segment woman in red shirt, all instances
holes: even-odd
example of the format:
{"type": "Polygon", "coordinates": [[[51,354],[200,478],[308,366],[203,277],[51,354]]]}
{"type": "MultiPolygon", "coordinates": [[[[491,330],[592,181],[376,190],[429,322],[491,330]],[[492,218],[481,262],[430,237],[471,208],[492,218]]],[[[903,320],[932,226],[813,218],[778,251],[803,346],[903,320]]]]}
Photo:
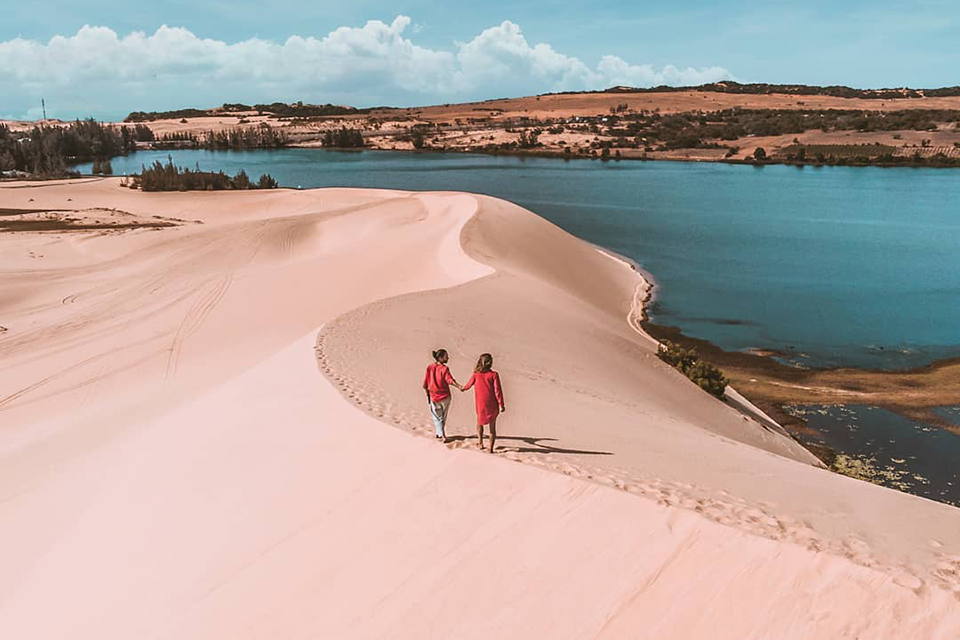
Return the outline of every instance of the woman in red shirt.
{"type": "Polygon", "coordinates": [[[473,387],[475,388],[475,401],[477,417],[478,447],[483,450],[484,425],[489,424],[490,430],[490,439],[489,452],[493,454],[496,437],[496,424],[498,415],[505,410],[503,395],[499,375],[496,371],[492,370],[493,359],[490,353],[483,353],[479,358],[474,373],[470,379],[460,390],[465,391],[473,387]]]}
{"type": "Polygon", "coordinates": [[[436,432],[435,437],[447,442],[445,431],[445,424],[451,402],[450,384],[462,391],[463,387],[456,382],[446,364],[449,359],[447,351],[441,348],[432,352],[435,362],[427,366],[423,384],[434,423],[436,432]]]}

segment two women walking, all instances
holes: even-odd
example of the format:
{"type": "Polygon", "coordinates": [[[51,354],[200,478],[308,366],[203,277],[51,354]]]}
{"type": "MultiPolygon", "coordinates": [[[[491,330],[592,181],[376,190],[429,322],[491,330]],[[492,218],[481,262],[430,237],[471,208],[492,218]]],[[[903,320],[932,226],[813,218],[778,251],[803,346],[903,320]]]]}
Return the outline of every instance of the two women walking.
{"type": "Polygon", "coordinates": [[[483,449],[484,427],[489,425],[490,431],[489,453],[494,453],[497,418],[505,409],[502,389],[498,373],[492,369],[493,359],[490,353],[481,354],[471,377],[465,385],[460,385],[453,377],[447,365],[450,357],[444,348],[432,352],[435,362],[428,365],[423,384],[436,430],[436,437],[448,441],[445,431],[445,425],[451,401],[451,386],[463,391],[474,388],[477,420],[478,447],[483,449]]]}

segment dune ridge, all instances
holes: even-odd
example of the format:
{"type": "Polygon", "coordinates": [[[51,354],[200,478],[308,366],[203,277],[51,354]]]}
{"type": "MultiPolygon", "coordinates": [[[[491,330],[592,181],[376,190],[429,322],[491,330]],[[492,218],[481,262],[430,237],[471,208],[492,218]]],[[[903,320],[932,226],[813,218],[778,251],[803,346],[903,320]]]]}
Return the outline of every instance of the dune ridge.
{"type": "MultiPolygon", "coordinates": [[[[466,364],[465,378],[476,352],[501,349],[500,372],[525,401],[504,418],[499,430],[527,440],[504,441],[506,457],[595,481],[695,511],[719,523],[739,526],[757,535],[795,542],[817,551],[829,551],[868,566],[885,566],[897,576],[936,575],[920,567],[930,561],[932,531],[916,531],[904,519],[905,512],[924,512],[928,506],[951,515],[949,508],[819,470],[819,462],[733,390],[730,405],[743,407],[756,421],[709,397],[655,357],[656,342],[637,328],[638,302],[645,298],[643,277],[620,263],[614,266],[591,247],[527,211],[504,202],[480,196],[481,206],[460,237],[466,253],[498,270],[495,275],[448,290],[409,294],[397,299],[374,302],[325,325],[317,344],[321,366],[351,401],[376,416],[422,434],[432,431],[423,413],[420,389],[403,379],[402,371],[416,371],[434,344],[453,346],[453,360],[466,364]],[[860,513],[848,514],[846,505],[858,499],[868,501],[860,513]],[[585,407],[561,397],[570,392],[589,398],[585,407]],[[897,522],[893,540],[877,533],[897,522]],[[384,412],[383,397],[403,408],[384,412]],[[374,345],[391,344],[389,352],[375,354],[374,345]],[[573,368],[582,370],[574,381],[563,374],[573,368]],[[483,308],[492,301],[507,301],[493,311],[483,308]],[[577,340],[585,328],[594,333],[586,340],[577,340]],[[593,421],[613,423],[602,431],[593,421]],[[558,341],[567,353],[557,354],[558,341]]],[[[455,399],[451,415],[458,436],[472,436],[471,399],[455,399]]],[[[473,441],[457,439],[451,447],[470,447],[473,441]]]]}
{"type": "MultiPolygon", "coordinates": [[[[838,638],[955,637],[960,628],[958,510],[827,473],[784,436],[711,399],[656,359],[652,344],[629,326],[639,284],[637,274],[519,207],[481,196],[344,189],[211,194],[142,194],[119,188],[117,179],[76,183],[0,186],[0,206],[15,208],[110,208],[186,221],[169,229],[0,235],[0,416],[0,635],[21,638],[661,638],[838,638]],[[421,429],[428,423],[419,386],[425,352],[438,341],[448,344],[460,377],[481,345],[491,345],[508,386],[500,456],[441,446],[387,425],[421,429]]],[[[455,435],[470,433],[469,401],[458,396],[450,426],[455,435]]]]}

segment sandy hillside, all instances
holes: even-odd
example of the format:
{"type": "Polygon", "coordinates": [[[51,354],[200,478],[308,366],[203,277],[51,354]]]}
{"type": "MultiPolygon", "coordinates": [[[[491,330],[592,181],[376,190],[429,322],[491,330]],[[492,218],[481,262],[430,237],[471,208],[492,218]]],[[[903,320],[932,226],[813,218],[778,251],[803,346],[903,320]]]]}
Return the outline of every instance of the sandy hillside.
{"type": "Polygon", "coordinates": [[[499,118],[522,116],[544,118],[584,116],[609,113],[611,107],[626,104],[628,109],[636,111],[658,111],[664,114],[697,111],[714,111],[733,108],[758,109],[854,109],[886,111],[908,109],[960,109],[960,97],[934,97],[891,99],[887,100],[856,98],[845,98],[823,95],[761,94],[741,94],[691,90],[685,91],[631,93],[627,92],[567,93],[502,99],[460,104],[427,106],[404,110],[430,121],[474,118],[488,116],[499,118]]]}
{"type": "MultiPolygon", "coordinates": [[[[142,195],[112,179],[70,183],[0,183],[0,210],[56,211],[75,220],[104,215],[164,221],[165,226],[0,232],[0,526],[0,636],[15,638],[658,638],[902,638],[955,638],[960,630],[960,510],[830,474],[773,426],[765,426],[708,397],[654,358],[652,342],[632,329],[644,283],[630,268],[512,204],[473,195],[334,190],[142,195]],[[419,383],[430,347],[451,349],[454,373],[463,380],[479,350],[492,350],[506,386],[508,410],[501,422],[501,455],[478,454],[464,438],[447,447],[418,436],[429,426],[419,383]]],[[[456,397],[451,433],[470,434],[469,397],[456,397]]]]}

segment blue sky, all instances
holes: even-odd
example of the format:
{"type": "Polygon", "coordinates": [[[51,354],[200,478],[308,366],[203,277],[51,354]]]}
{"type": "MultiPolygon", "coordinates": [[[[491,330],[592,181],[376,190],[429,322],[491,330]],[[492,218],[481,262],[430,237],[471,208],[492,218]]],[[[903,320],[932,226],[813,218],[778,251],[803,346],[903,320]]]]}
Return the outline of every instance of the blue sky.
{"type": "Polygon", "coordinates": [[[840,84],[862,87],[901,86],[927,87],[960,84],[960,3],[953,0],[809,2],[629,2],[579,3],[487,1],[444,5],[423,0],[330,2],[279,0],[271,2],[158,0],[145,2],[47,0],[41,6],[19,2],[5,7],[0,22],[0,117],[36,117],[39,98],[46,97],[51,116],[114,118],[133,110],[216,105],[226,101],[299,100],[363,105],[388,104],[403,106],[555,91],[602,88],[608,84],[686,84],[728,78],[746,81],[840,84]]]}

